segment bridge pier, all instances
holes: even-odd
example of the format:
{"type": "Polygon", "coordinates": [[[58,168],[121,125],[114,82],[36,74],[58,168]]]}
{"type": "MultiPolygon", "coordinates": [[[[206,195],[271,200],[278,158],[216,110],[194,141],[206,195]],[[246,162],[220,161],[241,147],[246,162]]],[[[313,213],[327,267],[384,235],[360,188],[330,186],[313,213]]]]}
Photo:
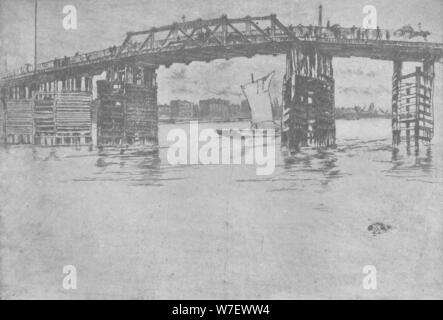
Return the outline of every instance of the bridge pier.
{"type": "Polygon", "coordinates": [[[409,153],[412,142],[414,145],[415,154],[419,152],[421,142],[430,143],[434,134],[434,116],[433,105],[434,83],[435,73],[434,68],[435,60],[424,60],[422,67],[416,67],[415,72],[409,74],[403,75],[402,70],[403,65],[401,61],[394,61],[392,101],[392,139],[393,147],[396,148],[400,145],[402,141],[406,141],[406,148],[409,153]]]}
{"type": "Polygon", "coordinates": [[[107,79],[97,82],[98,105],[97,116],[93,115],[92,86],[92,75],[87,74],[62,76],[64,78],[38,79],[32,79],[24,83],[14,84],[8,87],[2,88],[0,108],[0,142],[11,144],[66,145],[91,145],[95,142],[99,145],[127,145],[138,144],[147,145],[157,144],[158,136],[156,66],[140,67],[134,64],[111,65],[107,71],[107,79]],[[94,121],[97,121],[97,140],[93,131],[94,121]]]}
{"type": "Polygon", "coordinates": [[[287,52],[286,61],[286,72],[283,85],[283,100],[282,131],[282,145],[288,148],[291,152],[296,152],[302,147],[310,145],[316,145],[320,147],[329,147],[335,145],[335,116],[334,112],[335,102],[332,57],[319,52],[315,47],[308,45],[301,46],[303,47],[294,46],[287,52]]]}
{"type": "Polygon", "coordinates": [[[142,67],[135,65],[115,65],[110,68],[107,73],[107,80],[97,81],[97,90],[99,101],[99,105],[97,118],[98,138],[98,145],[103,146],[146,145],[156,145],[158,142],[158,117],[157,96],[156,67],[142,67]]]}
{"type": "Polygon", "coordinates": [[[70,77],[63,79],[30,79],[29,81],[4,88],[1,95],[0,122],[0,134],[1,142],[9,144],[63,145],[91,145],[92,141],[91,118],[91,105],[92,95],[90,91],[81,90],[79,79],[70,77]]]}

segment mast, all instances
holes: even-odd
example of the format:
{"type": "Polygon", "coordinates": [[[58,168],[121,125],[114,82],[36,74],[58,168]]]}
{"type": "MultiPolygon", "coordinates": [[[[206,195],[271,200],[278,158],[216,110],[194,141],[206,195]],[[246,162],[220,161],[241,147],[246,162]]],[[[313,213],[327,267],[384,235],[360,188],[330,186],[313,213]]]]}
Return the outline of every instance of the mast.
{"type": "Polygon", "coordinates": [[[36,73],[37,69],[37,0],[34,0],[35,6],[34,29],[34,73],[36,73]]]}

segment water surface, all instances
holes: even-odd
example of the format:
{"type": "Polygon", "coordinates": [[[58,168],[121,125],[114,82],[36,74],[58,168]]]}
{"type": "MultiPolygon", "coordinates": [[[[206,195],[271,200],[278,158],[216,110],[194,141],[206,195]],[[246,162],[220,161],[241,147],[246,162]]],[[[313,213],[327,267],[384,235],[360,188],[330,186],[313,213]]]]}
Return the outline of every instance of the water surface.
{"type": "MultiPolygon", "coordinates": [[[[160,149],[120,152],[20,146],[0,147],[1,295],[6,298],[118,298],[174,299],[337,298],[404,298],[443,297],[443,145],[436,143],[416,156],[404,153],[392,154],[389,119],[370,119],[357,121],[337,121],[337,148],[328,150],[306,149],[292,158],[282,154],[277,140],[275,172],[268,176],[257,176],[254,165],[168,165],[166,133],[177,125],[160,125],[160,149]],[[63,265],[74,265],[78,273],[78,290],[65,291],[62,287],[63,265]],[[369,291],[362,288],[363,268],[366,264],[377,267],[377,290],[369,291]],[[380,223],[391,227],[375,234],[369,226],[380,223]]],[[[246,123],[200,124],[200,128],[245,127],[246,123]]],[[[182,124],[178,126],[186,130],[189,126],[182,124]]]]}

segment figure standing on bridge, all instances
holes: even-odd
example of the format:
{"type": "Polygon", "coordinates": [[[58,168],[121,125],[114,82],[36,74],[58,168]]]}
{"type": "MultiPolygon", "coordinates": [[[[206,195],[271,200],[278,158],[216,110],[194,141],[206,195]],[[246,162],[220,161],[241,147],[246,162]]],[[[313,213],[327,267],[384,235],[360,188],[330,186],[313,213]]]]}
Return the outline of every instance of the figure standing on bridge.
{"type": "Polygon", "coordinates": [[[386,30],[386,40],[388,40],[389,42],[390,38],[390,34],[389,30],[386,30]]]}
{"type": "Polygon", "coordinates": [[[355,39],[356,37],[355,35],[357,27],[354,25],[351,27],[351,35],[352,39],[355,39]]]}
{"type": "Polygon", "coordinates": [[[369,29],[365,29],[364,33],[364,37],[366,41],[369,40],[369,29]]]}
{"type": "Polygon", "coordinates": [[[308,34],[307,34],[311,40],[313,37],[313,27],[311,23],[308,28],[308,34]]]}
{"type": "Polygon", "coordinates": [[[377,26],[376,33],[376,40],[381,40],[381,30],[379,26],[377,26]]]}
{"type": "Polygon", "coordinates": [[[115,45],[110,47],[109,46],[108,50],[110,53],[110,55],[115,55],[116,51],[116,47],[115,45]]]}

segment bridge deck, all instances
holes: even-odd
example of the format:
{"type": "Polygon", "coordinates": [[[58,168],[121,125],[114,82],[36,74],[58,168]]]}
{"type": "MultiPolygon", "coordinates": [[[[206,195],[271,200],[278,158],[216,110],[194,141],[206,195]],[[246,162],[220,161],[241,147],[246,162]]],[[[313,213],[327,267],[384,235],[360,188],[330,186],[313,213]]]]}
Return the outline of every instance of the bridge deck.
{"type": "Polygon", "coordinates": [[[51,81],[67,74],[76,75],[101,73],[109,64],[120,63],[133,63],[156,66],[163,65],[169,66],[174,63],[190,63],[194,61],[210,61],[218,59],[228,59],[236,57],[251,57],[255,55],[276,55],[286,53],[290,46],[310,43],[324,53],[336,57],[360,57],[385,60],[416,61],[431,59],[443,62],[443,44],[439,43],[407,41],[402,37],[395,37],[395,31],[380,30],[378,35],[374,29],[367,32],[358,29],[358,36],[354,28],[326,28],[299,26],[295,27],[284,25],[272,15],[267,17],[232,19],[223,16],[219,19],[193,21],[137,32],[129,32],[122,45],[102,50],[38,64],[36,72],[30,64],[1,78],[0,86],[14,85],[29,81],[51,81]],[[388,32],[389,40],[385,39],[388,32]]]}

